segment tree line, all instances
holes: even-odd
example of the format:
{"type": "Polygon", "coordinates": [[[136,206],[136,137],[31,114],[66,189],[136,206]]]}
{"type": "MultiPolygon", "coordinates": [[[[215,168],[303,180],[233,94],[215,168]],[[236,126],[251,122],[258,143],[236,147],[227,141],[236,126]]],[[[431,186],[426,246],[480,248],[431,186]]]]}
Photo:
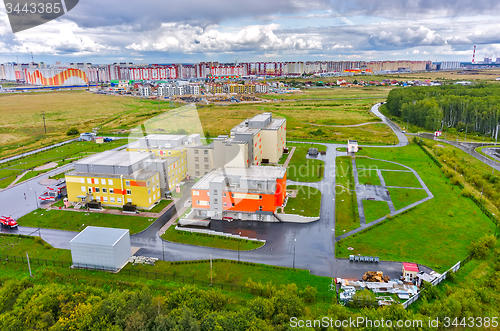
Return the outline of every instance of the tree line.
{"type": "Polygon", "coordinates": [[[403,121],[407,121],[411,124],[422,127],[428,130],[446,130],[452,128],[459,131],[466,131],[473,134],[483,134],[493,138],[497,133],[500,116],[500,86],[482,83],[470,86],[454,85],[448,85],[428,87],[417,87],[393,89],[388,96],[386,106],[391,115],[400,117],[403,121]]]}

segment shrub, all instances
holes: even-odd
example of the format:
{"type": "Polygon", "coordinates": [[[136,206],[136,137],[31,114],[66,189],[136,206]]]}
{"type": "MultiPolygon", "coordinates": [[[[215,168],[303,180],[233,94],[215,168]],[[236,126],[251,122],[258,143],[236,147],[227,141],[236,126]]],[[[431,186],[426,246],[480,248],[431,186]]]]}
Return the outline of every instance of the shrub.
{"type": "Polygon", "coordinates": [[[69,136],[75,135],[79,134],[79,130],[75,127],[72,127],[68,129],[66,133],[69,136]]]}

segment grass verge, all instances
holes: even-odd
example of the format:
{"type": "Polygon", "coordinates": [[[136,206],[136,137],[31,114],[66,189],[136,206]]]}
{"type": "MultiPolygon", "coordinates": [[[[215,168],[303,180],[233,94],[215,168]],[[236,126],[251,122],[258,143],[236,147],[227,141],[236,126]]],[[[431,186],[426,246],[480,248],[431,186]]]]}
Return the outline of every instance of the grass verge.
{"type": "Polygon", "coordinates": [[[354,180],[353,177],[351,157],[336,157],[336,171],[335,204],[335,232],[337,236],[357,228],[360,226],[354,180]]]}
{"type": "Polygon", "coordinates": [[[387,201],[362,200],[364,211],[366,222],[367,224],[376,220],[389,214],[390,212],[387,201]]]}
{"type": "Polygon", "coordinates": [[[296,148],[287,169],[287,179],[295,181],[306,182],[314,182],[323,180],[324,165],[323,161],[315,159],[306,159],[309,148],[318,148],[319,151],[326,150],[326,146],[318,144],[288,143],[288,147],[296,146],[296,148]]]}
{"type": "Polygon", "coordinates": [[[415,175],[411,172],[405,172],[387,171],[383,171],[382,173],[386,186],[393,186],[408,187],[419,188],[421,187],[420,183],[415,175]]]}
{"type": "Polygon", "coordinates": [[[428,196],[425,190],[416,189],[388,188],[392,202],[396,211],[425,198],[428,196]]]}
{"type": "Polygon", "coordinates": [[[321,191],[316,188],[311,187],[307,186],[301,186],[289,185],[286,190],[297,190],[297,196],[294,198],[289,198],[284,211],[288,214],[295,214],[308,217],[320,217],[321,199],[321,191]]]}

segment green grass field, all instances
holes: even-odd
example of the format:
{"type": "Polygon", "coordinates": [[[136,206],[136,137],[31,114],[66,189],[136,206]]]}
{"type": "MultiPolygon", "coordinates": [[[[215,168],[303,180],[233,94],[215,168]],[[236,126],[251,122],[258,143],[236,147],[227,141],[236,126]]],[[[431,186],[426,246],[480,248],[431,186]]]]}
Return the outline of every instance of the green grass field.
{"type": "Polygon", "coordinates": [[[358,169],[358,178],[359,184],[366,185],[371,185],[380,186],[381,184],[380,180],[378,176],[377,170],[370,170],[366,168],[362,167],[357,167],[358,169]]]}
{"type": "Polygon", "coordinates": [[[389,193],[394,206],[396,211],[405,207],[413,203],[423,199],[427,197],[427,194],[425,190],[413,189],[392,188],[388,188],[389,193]]]}
{"type": "Polygon", "coordinates": [[[289,147],[295,146],[296,148],[287,169],[287,179],[290,180],[304,182],[312,182],[321,181],[323,178],[324,162],[316,159],[306,159],[309,148],[318,148],[318,150],[326,150],[326,146],[315,144],[287,143],[288,148],[289,147]]]}
{"type": "Polygon", "coordinates": [[[285,208],[285,213],[290,214],[295,214],[308,217],[320,217],[321,199],[321,192],[316,188],[311,187],[307,186],[302,186],[288,185],[286,190],[297,190],[297,196],[294,198],[289,198],[287,204],[285,208]]]}
{"type": "MultiPolygon", "coordinates": [[[[365,157],[365,153],[361,152],[356,156],[356,165],[358,169],[359,172],[361,170],[359,169],[371,170],[375,170],[379,169],[380,170],[384,169],[391,170],[403,170],[407,171],[408,169],[397,164],[381,161],[375,160],[365,157]]],[[[391,160],[391,161],[395,162],[399,162],[396,160],[391,160]]]]}
{"type": "Polygon", "coordinates": [[[160,212],[172,202],[172,200],[168,199],[161,199],[159,203],[150,210],[148,212],[154,213],[158,213],[160,212]]]}
{"type": "Polygon", "coordinates": [[[147,218],[135,216],[106,214],[89,212],[82,212],[58,210],[48,210],[38,209],[18,219],[19,226],[38,227],[38,223],[41,228],[56,229],[70,231],[80,231],[89,226],[94,226],[129,229],[131,234],[137,233],[146,229],[155,220],[147,218]]]}
{"type": "Polygon", "coordinates": [[[0,254],[22,257],[26,257],[26,252],[28,252],[30,258],[38,258],[61,261],[71,261],[71,250],[56,249],[45,242],[38,237],[20,237],[13,235],[0,234],[0,254]]]}
{"type": "Polygon", "coordinates": [[[176,106],[167,102],[160,102],[151,100],[129,97],[102,95],[98,95],[83,91],[62,91],[56,92],[9,94],[0,94],[0,123],[2,123],[2,131],[0,135],[0,157],[16,154],[42,146],[46,146],[70,138],[65,134],[69,127],[75,127],[81,132],[88,132],[100,125],[103,133],[110,133],[121,130],[126,131],[142,123],[149,118],[157,115],[176,106]],[[47,134],[44,133],[44,123],[42,117],[44,111],[47,134]]]}
{"type": "Polygon", "coordinates": [[[103,144],[97,144],[93,142],[74,142],[19,159],[5,163],[0,165],[0,188],[5,188],[16,179],[16,176],[27,170],[31,169],[19,182],[24,181],[46,172],[53,170],[54,168],[43,170],[36,170],[35,168],[51,162],[57,163],[57,167],[70,163],[76,160],[90,155],[108,150],[124,145],[128,143],[128,139],[119,139],[103,144]]]}
{"type": "Polygon", "coordinates": [[[336,157],[336,171],[335,204],[335,232],[337,236],[349,231],[357,228],[360,226],[359,219],[354,180],[353,178],[351,157],[336,157]]]}
{"type": "Polygon", "coordinates": [[[216,235],[212,235],[176,230],[174,225],[171,225],[161,237],[168,241],[198,246],[211,247],[238,251],[238,247],[240,251],[252,250],[262,247],[264,243],[255,241],[232,238],[228,238],[216,235]]]}
{"type": "Polygon", "coordinates": [[[367,224],[372,222],[382,217],[387,216],[390,212],[387,202],[383,201],[363,200],[363,204],[366,222],[367,224]]]}
{"type": "Polygon", "coordinates": [[[450,180],[441,171],[421,150],[415,143],[405,147],[395,148],[366,148],[359,153],[375,158],[398,162],[412,168],[418,172],[435,197],[404,214],[397,216],[381,225],[371,229],[364,233],[349,237],[337,243],[336,253],[340,252],[339,256],[346,257],[350,254],[341,247],[353,247],[356,254],[379,256],[384,260],[403,261],[413,261],[418,262],[440,271],[445,270],[468,255],[467,248],[471,241],[479,238],[486,234],[493,234],[495,230],[494,225],[470,199],[462,196],[459,188],[451,184],[450,180]],[[454,212],[449,216],[448,211],[454,212]]]}
{"type": "Polygon", "coordinates": [[[382,175],[384,179],[386,186],[394,186],[409,187],[413,187],[417,188],[421,187],[420,183],[415,175],[411,172],[406,172],[386,171],[382,171],[382,175]]]}

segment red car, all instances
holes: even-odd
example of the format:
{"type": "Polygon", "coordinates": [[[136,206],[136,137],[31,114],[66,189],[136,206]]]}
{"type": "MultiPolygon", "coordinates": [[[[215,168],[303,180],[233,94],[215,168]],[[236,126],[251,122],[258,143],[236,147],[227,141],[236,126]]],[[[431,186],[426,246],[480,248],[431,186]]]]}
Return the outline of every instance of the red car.
{"type": "Polygon", "coordinates": [[[225,221],[232,222],[233,220],[233,218],[228,216],[226,216],[221,219],[223,220],[227,220],[225,221]]]}
{"type": "Polygon", "coordinates": [[[16,228],[18,225],[16,221],[11,217],[7,216],[0,216],[0,224],[2,224],[4,226],[8,227],[12,229],[12,228],[16,228]]]}

